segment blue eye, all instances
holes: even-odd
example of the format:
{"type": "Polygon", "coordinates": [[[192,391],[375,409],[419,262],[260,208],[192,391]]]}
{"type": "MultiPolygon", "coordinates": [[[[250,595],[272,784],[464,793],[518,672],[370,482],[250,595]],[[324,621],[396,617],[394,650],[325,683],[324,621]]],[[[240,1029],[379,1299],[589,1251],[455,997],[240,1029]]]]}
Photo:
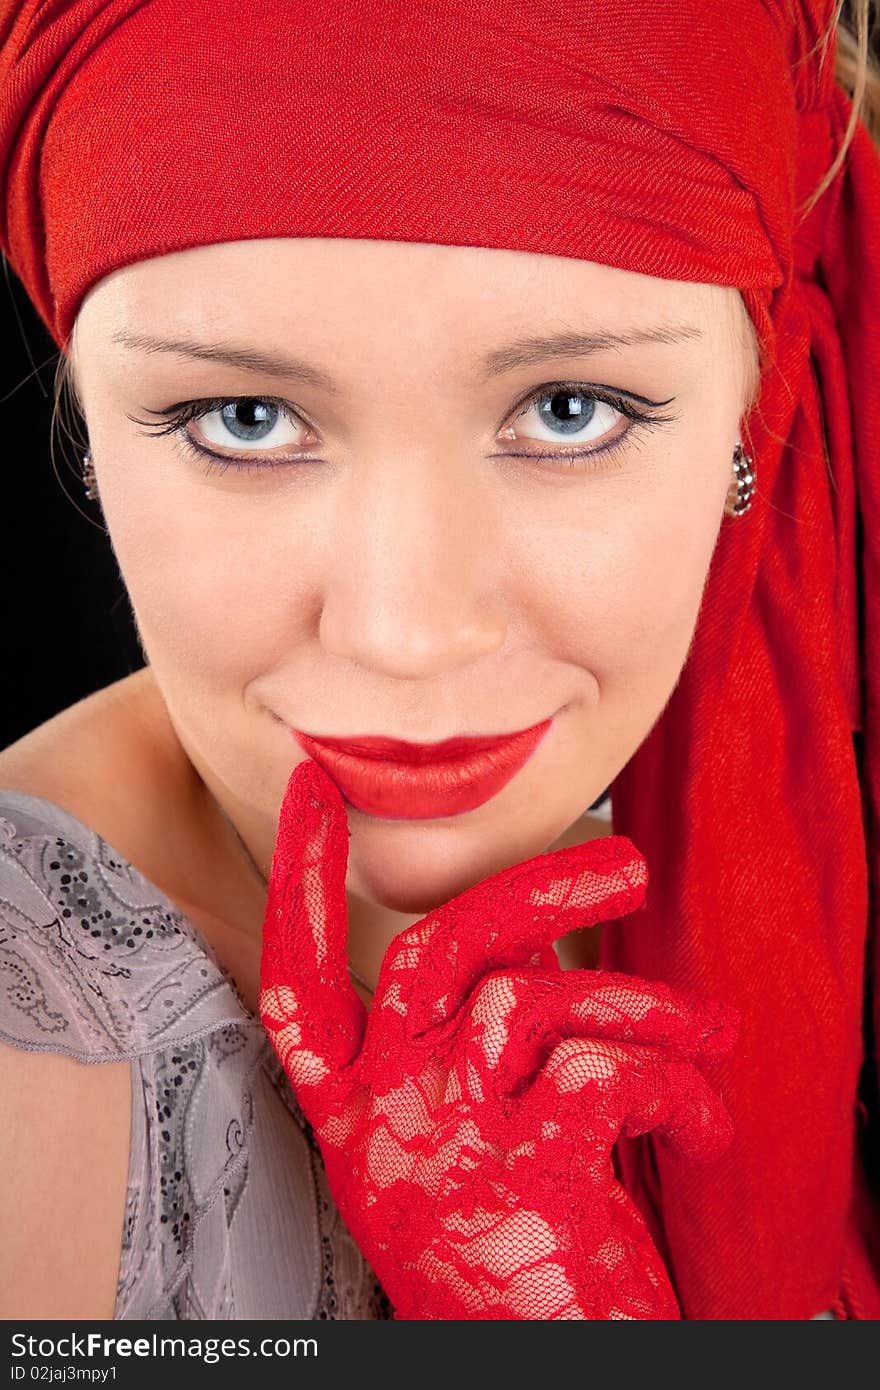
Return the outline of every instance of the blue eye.
{"type": "Polygon", "coordinates": [[[285,403],[270,397],[233,397],[191,401],[162,410],[148,412],[163,418],[150,421],[127,416],[135,423],[145,426],[144,432],[157,436],[178,435],[190,450],[212,461],[209,468],[222,472],[230,467],[243,472],[262,471],[301,461],[298,456],[282,455],[276,458],[264,452],[266,447],[272,450],[296,448],[296,435],[309,426],[285,403]],[[206,446],[215,445],[221,449],[234,449],[236,444],[257,443],[263,446],[262,450],[248,449],[238,456],[218,453],[206,446]],[[204,442],[195,438],[185,427],[191,421],[198,421],[204,442]],[[292,431],[294,439],[284,437],[292,431]]]}
{"type": "MultiPolygon", "coordinates": [[[[536,409],[540,424],[551,432],[555,432],[559,438],[572,437],[584,431],[594,419],[603,403],[581,391],[577,393],[566,390],[543,395],[534,402],[530,409],[536,409]]],[[[609,410],[614,407],[606,406],[609,410]]]]}
{"type": "Polygon", "coordinates": [[[252,398],[227,402],[217,411],[211,413],[219,415],[223,429],[242,441],[262,440],[271,433],[281,415],[279,408],[270,402],[252,398]],[[240,415],[246,418],[240,419],[240,415]]]}
{"type": "Polygon", "coordinates": [[[518,407],[514,423],[502,432],[502,437],[514,443],[526,428],[516,423],[534,415],[538,433],[524,436],[531,443],[593,445],[587,448],[575,449],[569,447],[503,455],[553,462],[571,468],[599,467],[629,442],[634,430],[673,422],[677,416],[658,414],[660,407],[670,404],[672,399],[656,402],[640,397],[642,405],[636,405],[635,399],[578,383],[558,382],[534,391],[518,407]]]}
{"type": "MultiPolygon", "coordinates": [[[[490,457],[516,457],[570,467],[601,467],[593,458],[604,460],[624,447],[635,429],[670,423],[678,417],[658,414],[671,400],[657,402],[571,382],[555,382],[533,391],[515,410],[512,423],[500,432],[504,442],[526,441],[532,449],[494,455],[490,457]],[[533,415],[536,434],[529,434],[525,423],[533,415]],[[555,450],[533,446],[557,446],[555,450]]],[[[311,428],[288,403],[268,397],[236,397],[194,400],[149,413],[162,418],[150,421],[127,417],[154,435],[178,435],[190,451],[207,460],[206,471],[263,472],[285,466],[322,462],[311,455],[296,451],[295,435],[311,428]],[[245,449],[238,454],[216,452],[212,445],[224,450],[234,449],[236,444],[260,444],[263,449],[245,449]],[[191,420],[199,423],[201,439],[194,436],[186,427],[191,420]],[[285,438],[285,425],[292,428],[294,439],[285,438]]]]}

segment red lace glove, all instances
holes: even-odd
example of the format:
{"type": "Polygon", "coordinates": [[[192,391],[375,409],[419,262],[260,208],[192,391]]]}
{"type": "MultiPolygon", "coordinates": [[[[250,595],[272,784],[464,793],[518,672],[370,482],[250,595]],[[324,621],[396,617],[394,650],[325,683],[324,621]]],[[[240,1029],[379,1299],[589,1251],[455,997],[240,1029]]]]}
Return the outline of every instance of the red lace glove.
{"type": "Polygon", "coordinates": [[[727,1112],[694,1063],[724,1054],[735,1039],[730,1011],[637,978],[607,971],[560,969],[551,942],[572,929],[628,913],[644,900],[647,865],[629,840],[617,835],[536,857],[492,876],[434,910],[394,939],[383,960],[372,1008],[368,1013],[347,979],[347,817],[339,789],[309,758],[295,767],[284,798],[271,872],[261,960],[260,1015],[323,1153],[329,1187],[343,1218],[401,1319],[674,1319],[681,1316],[669,1279],[639,1212],[614,1175],[610,1152],[618,1136],[654,1131],[681,1156],[710,1157],[728,1145],[732,1131],[727,1112]]]}

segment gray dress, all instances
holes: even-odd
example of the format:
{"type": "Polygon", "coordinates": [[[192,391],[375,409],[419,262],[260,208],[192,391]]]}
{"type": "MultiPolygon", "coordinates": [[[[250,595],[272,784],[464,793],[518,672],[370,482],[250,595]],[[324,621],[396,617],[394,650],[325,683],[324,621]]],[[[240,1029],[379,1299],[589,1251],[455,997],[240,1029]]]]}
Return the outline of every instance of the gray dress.
{"type": "Polygon", "coordinates": [[[244,1004],[233,981],[192,921],[96,833],[52,802],[16,791],[0,791],[0,1041],[28,1050],[61,1053],[86,1063],[131,1061],[132,1097],[128,1186],[114,1319],[374,1319],[391,1317],[388,1301],[345,1227],[330,1196],[320,1154],[260,1020],[244,1004]]]}

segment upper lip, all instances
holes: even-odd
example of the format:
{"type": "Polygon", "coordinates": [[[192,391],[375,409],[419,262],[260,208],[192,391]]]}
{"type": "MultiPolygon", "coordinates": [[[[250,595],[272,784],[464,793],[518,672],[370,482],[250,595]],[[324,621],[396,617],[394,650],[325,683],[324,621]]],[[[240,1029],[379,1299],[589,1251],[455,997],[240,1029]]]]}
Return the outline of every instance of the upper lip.
{"type": "Polygon", "coordinates": [[[460,735],[429,743],[408,741],[385,735],[359,735],[346,737],[312,734],[294,729],[293,733],[302,733],[304,737],[333,750],[364,758],[419,763],[448,761],[503,744],[530,731],[547,720],[539,720],[534,724],[504,733],[489,735],[460,735]]]}

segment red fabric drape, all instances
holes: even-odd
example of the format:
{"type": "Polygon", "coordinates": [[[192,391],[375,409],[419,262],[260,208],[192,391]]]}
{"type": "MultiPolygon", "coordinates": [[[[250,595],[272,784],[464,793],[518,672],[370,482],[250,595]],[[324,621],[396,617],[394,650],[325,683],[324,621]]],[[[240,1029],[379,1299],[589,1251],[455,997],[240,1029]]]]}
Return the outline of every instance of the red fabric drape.
{"type": "MultiPolygon", "coordinates": [[[[735,1142],[709,1173],[672,1166],[650,1138],[620,1141],[625,1183],[660,1227],[679,1298],[689,1318],[806,1318],[841,1298],[840,1316],[880,1316],[876,1171],[872,1202],[864,1169],[877,1120],[858,1101],[859,1070],[868,1095],[875,1058],[863,1056],[863,988],[877,1037],[876,918],[877,825],[880,761],[880,383],[876,374],[880,296],[880,164],[865,129],[860,126],[843,175],[820,201],[800,242],[796,277],[776,316],[779,359],[750,422],[760,496],[747,532],[736,522],[722,526],[688,663],[660,721],[613,785],[614,830],[632,836],[652,868],[646,907],[604,933],[602,964],[693,988],[736,1004],[743,1012],[741,1042],[716,1075],[735,1122],[735,1142]]],[[[841,140],[850,106],[836,90],[828,108],[803,121],[810,157],[803,165],[803,193],[816,184],[841,140]]]]}
{"type": "Polygon", "coordinates": [[[603,932],[603,964],[731,1002],[744,1016],[740,1043],[717,1077],[738,1132],[729,1154],[704,1170],[672,1164],[646,1140],[621,1142],[624,1179],[651,1219],[687,1318],[808,1318],[838,1299],[847,1317],[880,1313],[880,1216],[863,1160],[877,1124],[864,1041],[876,1036],[880,639],[880,160],[861,124],[840,175],[803,224],[796,213],[841,144],[851,105],[833,83],[834,42],[817,44],[833,18],[834,0],[682,0],[646,11],[637,0],[449,0],[449,4],[303,0],[250,8],[246,25],[232,0],[0,0],[0,243],[58,344],[65,344],[84,294],[111,269],[139,259],[209,242],[273,236],[348,236],[491,246],[586,258],[653,275],[739,286],[763,342],[766,375],[746,434],[758,471],[752,511],[722,525],[689,658],[666,710],[613,786],[614,825],[643,851],[651,875],[646,906],[603,932]]]}

